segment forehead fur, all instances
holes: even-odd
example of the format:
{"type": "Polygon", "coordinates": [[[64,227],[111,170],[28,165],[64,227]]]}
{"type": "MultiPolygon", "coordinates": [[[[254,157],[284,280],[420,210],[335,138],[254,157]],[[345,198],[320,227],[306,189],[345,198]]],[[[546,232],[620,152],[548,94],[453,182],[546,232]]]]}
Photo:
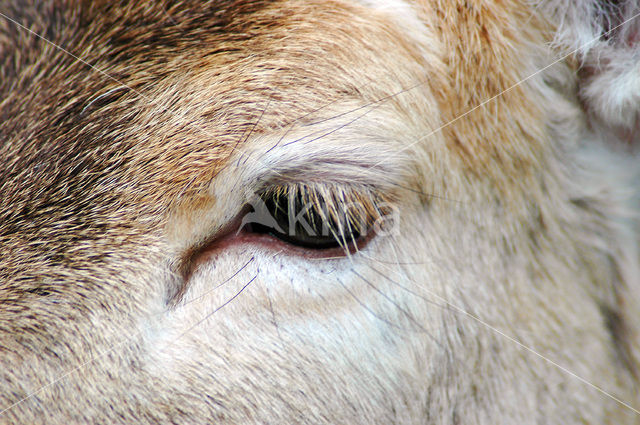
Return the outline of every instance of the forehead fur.
{"type": "Polygon", "coordinates": [[[6,171],[0,178],[5,207],[0,212],[0,232],[10,239],[19,235],[21,240],[6,244],[6,250],[20,257],[38,252],[44,264],[70,259],[81,261],[84,250],[69,250],[69,238],[98,253],[103,239],[116,234],[125,243],[136,244],[153,234],[154,224],[166,217],[165,212],[185,199],[206,204],[214,200],[192,197],[211,182],[234,151],[240,149],[250,134],[281,127],[336,100],[373,101],[425,78],[428,67],[418,46],[409,42],[383,14],[368,15],[365,7],[330,1],[262,1],[85,3],[51,1],[8,8],[18,22],[68,51],[61,50],[3,19],[0,34],[2,117],[0,154],[6,171]],[[408,63],[400,73],[396,63],[408,63]],[[37,241],[50,240],[45,248],[37,241]]]}
{"type": "Polygon", "coordinates": [[[388,63],[409,58],[419,62],[420,57],[412,46],[397,44],[404,38],[381,18],[361,15],[364,10],[332,2],[277,2],[231,1],[205,5],[199,3],[117,5],[92,3],[77,10],[51,12],[55,22],[33,24],[35,32],[55,35],[54,28],[61,25],[69,27],[64,37],[52,37],[52,41],[68,49],[94,68],[34,37],[21,35],[7,43],[18,43],[16,51],[28,50],[31,54],[26,57],[16,53],[5,59],[4,75],[18,77],[19,83],[10,86],[6,78],[4,115],[11,118],[3,127],[5,157],[20,158],[22,168],[33,166],[44,167],[53,160],[69,167],[88,152],[101,153],[94,170],[109,163],[109,153],[118,152],[119,166],[108,171],[136,170],[128,178],[147,182],[168,179],[176,190],[202,171],[201,181],[212,177],[224,158],[250,130],[258,132],[283,126],[297,118],[336,99],[373,98],[371,82],[384,86],[380,79],[403,78],[388,63]],[[152,176],[142,174],[153,168],[152,176]]]}
{"type": "Polygon", "coordinates": [[[441,96],[439,106],[446,124],[442,131],[452,150],[468,167],[467,171],[476,174],[492,174],[494,178],[512,180],[513,174],[521,175],[532,167],[536,168],[543,153],[545,137],[540,131],[543,114],[539,107],[542,103],[535,85],[537,80],[529,80],[550,62],[541,47],[548,43],[551,32],[546,24],[524,2],[516,1],[489,2],[483,1],[439,1],[417,0],[426,19],[431,19],[441,35],[443,45],[447,47],[444,58],[449,76],[448,82],[439,93],[441,96]],[[496,170],[504,175],[496,175],[496,170]]]}
{"type": "MultiPolygon", "coordinates": [[[[490,163],[498,161],[505,172],[522,170],[521,164],[535,162],[538,149],[532,128],[538,128],[538,111],[523,99],[533,98],[519,86],[491,104],[491,115],[483,108],[456,120],[472,107],[510,87],[526,74],[525,59],[514,57],[513,49],[526,44],[525,38],[540,37],[514,28],[526,12],[515,1],[488,6],[485,2],[416,2],[413,6],[431,40],[411,38],[393,16],[349,1],[279,1],[161,2],[115,3],[107,2],[45,2],[13,10],[18,21],[79,57],[81,61],[3,20],[1,35],[2,49],[2,158],[7,172],[0,177],[5,201],[14,207],[1,211],[4,234],[35,235],[47,231],[51,240],[70,231],[81,240],[99,239],[112,228],[120,234],[149,234],[148,224],[185,199],[205,205],[215,200],[190,195],[202,193],[233,153],[253,134],[280,128],[335,101],[373,102],[402,88],[435,93],[450,151],[478,174],[491,168],[490,163]]],[[[54,242],[46,249],[55,253],[54,242]]]]}

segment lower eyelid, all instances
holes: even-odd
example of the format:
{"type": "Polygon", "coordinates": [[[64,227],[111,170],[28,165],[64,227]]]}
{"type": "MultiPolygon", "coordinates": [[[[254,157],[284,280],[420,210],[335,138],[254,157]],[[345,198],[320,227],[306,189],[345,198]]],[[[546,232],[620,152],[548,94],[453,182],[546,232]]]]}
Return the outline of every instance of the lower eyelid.
{"type": "Polygon", "coordinates": [[[281,240],[271,235],[251,233],[244,227],[238,231],[235,231],[222,235],[199,249],[189,260],[191,271],[189,275],[202,264],[213,260],[218,256],[223,254],[230,249],[245,247],[256,247],[283,254],[310,259],[340,259],[356,253],[360,250],[365,248],[372,239],[374,235],[367,235],[357,240],[355,244],[350,240],[346,250],[342,247],[329,248],[325,249],[312,249],[296,246],[281,240]]]}

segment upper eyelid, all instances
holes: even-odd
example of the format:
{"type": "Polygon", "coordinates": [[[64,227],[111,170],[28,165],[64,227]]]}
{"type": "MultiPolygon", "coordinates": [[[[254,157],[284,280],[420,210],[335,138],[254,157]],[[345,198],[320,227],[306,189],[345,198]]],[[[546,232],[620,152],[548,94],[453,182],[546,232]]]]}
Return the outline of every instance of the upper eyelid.
{"type": "Polygon", "coordinates": [[[259,135],[245,143],[241,151],[236,152],[230,162],[238,165],[244,169],[244,183],[249,184],[257,181],[288,182],[296,179],[303,174],[305,180],[313,179],[339,181],[346,183],[357,182],[363,184],[377,184],[386,181],[400,181],[415,157],[404,151],[397,152],[406,141],[399,140],[385,128],[373,133],[369,131],[363,132],[357,129],[350,129],[345,133],[333,133],[319,143],[291,143],[298,135],[279,132],[259,135]],[[380,163],[380,157],[386,158],[386,162],[380,163]]]}
{"type": "Polygon", "coordinates": [[[352,190],[385,192],[394,191],[400,182],[401,178],[387,168],[382,170],[369,168],[369,164],[360,163],[356,161],[342,162],[311,159],[297,167],[290,167],[277,169],[277,173],[272,173],[270,169],[264,174],[255,178],[258,183],[255,192],[265,192],[272,188],[294,185],[312,185],[320,189],[332,186],[341,186],[352,190]],[[334,167],[339,168],[339,170],[332,169],[334,167]]]}

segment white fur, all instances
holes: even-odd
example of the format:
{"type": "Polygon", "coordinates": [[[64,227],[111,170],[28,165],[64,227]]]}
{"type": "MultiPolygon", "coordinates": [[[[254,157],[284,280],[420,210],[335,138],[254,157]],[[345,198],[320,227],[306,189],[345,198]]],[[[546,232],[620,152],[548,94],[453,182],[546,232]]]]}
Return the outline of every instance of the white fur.
{"type": "MultiPolygon", "coordinates": [[[[640,29],[640,3],[636,0],[619,1],[616,9],[604,9],[603,2],[592,0],[571,1],[563,0],[536,1],[535,4],[548,12],[559,25],[555,41],[559,45],[566,47],[568,52],[577,55],[587,75],[581,89],[581,95],[592,112],[608,126],[618,126],[628,130],[636,130],[640,111],[640,57],[638,36],[640,29]]],[[[638,137],[631,136],[636,142],[638,137]]]]}
{"type": "MultiPolygon", "coordinates": [[[[201,197],[157,214],[167,214],[136,263],[114,243],[103,264],[124,274],[109,285],[87,279],[68,279],[73,290],[94,284],[97,299],[115,300],[122,305],[102,304],[82,317],[84,328],[58,314],[66,299],[37,295],[54,336],[59,325],[79,348],[56,344],[43,348],[35,338],[10,347],[36,353],[33,363],[18,355],[3,372],[10,396],[9,421],[156,423],[285,424],[598,424],[638,424],[637,379],[631,372],[639,363],[640,293],[640,162],[634,152],[637,135],[626,139],[623,131],[637,126],[640,91],[634,29],[621,31],[621,39],[590,42],[604,30],[594,19],[599,9],[597,1],[535,1],[556,32],[554,45],[527,39],[530,49],[506,50],[522,68],[503,70],[500,63],[485,72],[505,71],[481,89],[509,86],[514,75],[530,76],[521,86],[526,102],[511,92],[473,113],[492,113],[505,106],[514,122],[480,119],[462,110],[456,122],[443,122],[443,91],[470,90],[451,53],[435,28],[451,24],[447,19],[406,0],[348,2],[349,14],[359,10],[365,23],[358,29],[372,37],[361,40],[362,57],[339,44],[353,42],[344,31],[320,49],[345,76],[309,74],[329,81],[342,76],[349,99],[319,99],[324,108],[282,127],[268,122],[236,147],[229,158],[200,155],[197,159],[227,166],[199,188],[201,197]],[[399,216],[397,232],[377,236],[356,254],[320,259],[280,244],[262,245],[245,240],[202,254],[194,264],[184,260],[190,249],[220,234],[260,189],[280,183],[326,184],[391,194],[399,216]],[[404,63],[394,63],[393,48],[381,42],[390,34],[400,34],[404,63]],[[53,384],[46,384],[61,376],[53,365],[74,363],[82,354],[85,368],[77,368],[53,384]],[[574,48],[582,70],[567,60],[537,72],[574,48]],[[456,141],[442,128],[459,123],[456,141]],[[488,140],[502,134],[517,135],[519,140],[488,140]],[[14,395],[44,389],[17,403],[14,395]],[[606,322],[613,319],[626,326],[623,333],[606,322]],[[489,136],[476,145],[464,143],[478,135],[489,136]],[[177,264],[193,267],[182,275],[177,264]],[[182,284],[185,291],[169,299],[182,284]],[[517,130],[501,134],[503,126],[517,130]]],[[[224,63],[187,82],[204,93],[193,122],[207,121],[211,129],[237,119],[239,129],[265,99],[260,90],[220,95],[241,112],[208,115],[210,81],[225,85],[224,63]]],[[[283,61],[264,69],[249,60],[233,70],[245,76],[238,85],[289,81],[316,86],[317,81],[275,78],[274,74],[289,72],[285,46],[310,47],[304,13],[298,26],[275,44],[283,61]]],[[[177,87],[167,102],[183,112],[171,127],[180,128],[194,112],[173,99],[186,102],[177,87]]],[[[298,99],[289,91],[285,97],[263,103],[289,111],[298,99]]],[[[514,49],[520,39],[500,39],[492,28],[497,50],[514,49]]],[[[154,158],[170,157],[163,138],[154,158]]],[[[194,133],[186,132],[181,147],[187,153],[194,133]]],[[[303,110],[315,110],[314,96],[307,96],[303,110]]],[[[627,1],[624,14],[634,14],[636,1],[627,1]]],[[[163,174],[162,184],[173,184],[172,176],[163,174]]],[[[27,310],[25,324],[38,323],[27,310]]],[[[322,11],[331,17],[336,3],[322,11]]],[[[464,67],[479,58],[464,57],[464,67]]],[[[465,28],[448,29],[453,36],[465,28]]]]}

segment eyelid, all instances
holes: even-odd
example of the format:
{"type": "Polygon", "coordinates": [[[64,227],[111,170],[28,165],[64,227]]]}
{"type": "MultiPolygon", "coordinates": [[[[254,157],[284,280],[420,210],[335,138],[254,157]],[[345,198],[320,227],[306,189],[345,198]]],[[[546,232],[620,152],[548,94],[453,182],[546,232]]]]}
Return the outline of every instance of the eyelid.
{"type": "Polygon", "coordinates": [[[182,276],[183,283],[172,298],[174,300],[179,299],[186,289],[191,276],[199,266],[217,252],[222,252],[232,244],[243,243],[266,246],[278,251],[310,259],[339,259],[355,253],[366,246],[377,234],[377,219],[387,215],[397,203],[397,192],[385,191],[373,185],[351,184],[343,184],[332,182],[289,182],[285,184],[267,185],[254,196],[267,196],[274,193],[287,194],[304,193],[313,203],[314,207],[321,211],[324,203],[327,212],[339,215],[346,211],[355,214],[355,222],[361,219],[366,226],[367,231],[356,241],[347,240],[346,252],[344,247],[321,250],[311,250],[288,244],[265,235],[260,238],[242,231],[244,227],[243,219],[251,210],[250,202],[243,205],[234,216],[221,226],[214,234],[194,245],[182,254],[178,264],[178,271],[182,276]],[[361,208],[351,208],[353,206],[361,208]]]}

